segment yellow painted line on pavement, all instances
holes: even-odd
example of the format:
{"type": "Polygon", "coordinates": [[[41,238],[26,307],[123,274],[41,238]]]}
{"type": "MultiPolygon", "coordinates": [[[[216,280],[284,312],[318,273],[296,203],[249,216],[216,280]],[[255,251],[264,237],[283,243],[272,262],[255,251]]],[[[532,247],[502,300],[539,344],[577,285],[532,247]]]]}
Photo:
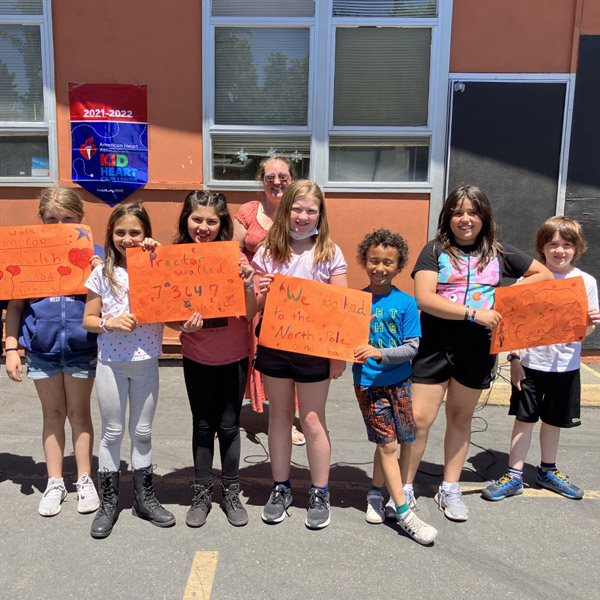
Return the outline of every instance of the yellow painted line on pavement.
{"type": "Polygon", "coordinates": [[[587,372],[595,376],[595,377],[600,379],[600,373],[586,364],[585,363],[581,363],[581,367],[587,372]]]}
{"type": "Polygon", "coordinates": [[[194,557],[187,584],[186,589],[184,593],[183,600],[210,600],[215,575],[217,566],[219,553],[216,551],[211,551],[205,552],[197,551],[194,557]]]}
{"type": "MultiPolygon", "coordinates": [[[[526,497],[545,498],[553,498],[562,497],[558,494],[546,489],[531,488],[525,487],[522,495],[526,497]]],[[[484,486],[469,486],[461,485],[461,491],[465,494],[476,494],[482,492],[484,486]]],[[[600,499],[600,491],[596,490],[585,490],[584,499],[600,499]]]]}

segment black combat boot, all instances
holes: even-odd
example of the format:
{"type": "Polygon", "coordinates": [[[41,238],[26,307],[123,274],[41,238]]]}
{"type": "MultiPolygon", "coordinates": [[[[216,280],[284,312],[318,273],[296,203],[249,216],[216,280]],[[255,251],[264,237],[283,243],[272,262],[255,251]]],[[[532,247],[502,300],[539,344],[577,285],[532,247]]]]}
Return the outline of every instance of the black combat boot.
{"type": "Polygon", "coordinates": [[[134,500],[132,510],[133,515],[149,521],[154,525],[161,527],[168,527],[174,525],[176,521],[175,516],[170,512],[161,506],[154,493],[153,484],[153,466],[142,469],[137,469],[133,471],[134,492],[134,500]]]}
{"type": "Polygon", "coordinates": [[[98,479],[100,502],[100,507],[93,521],[90,534],[93,538],[100,539],[108,537],[111,532],[118,515],[117,507],[118,503],[119,484],[120,472],[110,472],[106,469],[98,473],[98,479]]]}
{"type": "Polygon", "coordinates": [[[190,527],[200,527],[205,524],[207,516],[211,509],[212,497],[212,485],[204,485],[196,483],[192,486],[194,490],[194,495],[191,506],[188,510],[186,517],[186,524],[190,527]]]}

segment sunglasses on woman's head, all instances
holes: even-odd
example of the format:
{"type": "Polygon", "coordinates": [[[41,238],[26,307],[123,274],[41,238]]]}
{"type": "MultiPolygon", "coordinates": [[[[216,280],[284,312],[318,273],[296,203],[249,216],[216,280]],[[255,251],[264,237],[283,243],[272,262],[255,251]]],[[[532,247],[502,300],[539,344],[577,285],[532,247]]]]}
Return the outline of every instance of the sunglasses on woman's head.
{"type": "Polygon", "coordinates": [[[267,183],[274,183],[275,179],[278,178],[280,182],[285,182],[289,180],[290,179],[290,175],[289,173],[281,172],[282,173],[275,174],[273,173],[265,174],[264,179],[267,183]]]}

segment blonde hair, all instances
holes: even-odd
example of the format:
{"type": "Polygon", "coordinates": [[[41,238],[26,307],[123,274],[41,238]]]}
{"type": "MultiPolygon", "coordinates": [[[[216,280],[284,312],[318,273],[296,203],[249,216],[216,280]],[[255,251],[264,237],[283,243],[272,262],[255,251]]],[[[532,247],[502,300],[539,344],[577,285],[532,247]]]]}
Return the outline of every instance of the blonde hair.
{"type": "Polygon", "coordinates": [[[290,243],[290,218],[292,206],[298,197],[305,196],[312,196],[319,202],[319,220],[317,224],[318,232],[315,237],[314,254],[314,264],[330,260],[335,255],[335,245],[329,236],[329,229],[323,192],[315,182],[308,180],[298,180],[286,188],[274,218],[273,223],[264,241],[265,249],[265,255],[271,255],[274,261],[281,263],[290,262],[292,251],[290,243]]]}
{"type": "Polygon", "coordinates": [[[44,219],[44,214],[49,208],[56,207],[73,213],[77,215],[80,221],[84,218],[84,211],[83,202],[78,192],[74,189],[57,187],[53,187],[44,189],[41,194],[38,212],[40,219],[44,219]]]}
{"type": "Polygon", "coordinates": [[[582,227],[578,221],[565,216],[553,216],[546,220],[538,230],[536,238],[535,249],[539,256],[541,262],[545,264],[544,246],[552,241],[554,235],[558,232],[563,239],[573,244],[575,252],[572,262],[574,263],[587,249],[587,245],[582,227]]]}

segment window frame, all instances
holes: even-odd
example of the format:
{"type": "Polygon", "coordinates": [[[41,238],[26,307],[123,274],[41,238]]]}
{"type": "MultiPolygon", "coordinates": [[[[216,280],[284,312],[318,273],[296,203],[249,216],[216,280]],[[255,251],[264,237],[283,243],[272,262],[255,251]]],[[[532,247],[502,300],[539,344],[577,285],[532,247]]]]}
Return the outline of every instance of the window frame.
{"type": "Polygon", "coordinates": [[[316,181],[327,192],[396,192],[443,193],[446,126],[448,110],[448,84],[452,6],[453,0],[438,0],[438,17],[417,17],[411,18],[333,17],[332,0],[316,0],[314,17],[259,18],[211,17],[211,0],[203,0],[203,136],[203,151],[204,187],[208,189],[233,190],[245,190],[260,189],[260,182],[216,180],[212,175],[212,135],[222,133],[267,137],[275,133],[279,135],[307,135],[311,136],[310,161],[310,178],[316,181]],[[336,29],[340,27],[359,27],[364,25],[378,27],[414,27],[431,29],[431,45],[429,83],[428,118],[426,126],[404,127],[333,126],[336,29]],[[215,30],[217,26],[237,27],[309,27],[308,113],[306,126],[253,126],[219,125],[214,124],[215,54],[215,30]],[[346,135],[354,137],[416,137],[429,138],[428,180],[424,182],[329,182],[329,140],[332,135],[338,138],[346,135]],[[325,110],[314,110],[320,106],[326,106],[325,110]]]}
{"type": "Polygon", "coordinates": [[[42,15],[6,15],[0,14],[0,25],[37,25],[40,29],[44,120],[36,122],[28,121],[0,121],[0,134],[19,135],[47,133],[48,142],[49,177],[20,176],[16,177],[0,177],[0,187],[46,187],[57,182],[58,176],[55,88],[52,29],[51,0],[42,0],[42,15]]]}

